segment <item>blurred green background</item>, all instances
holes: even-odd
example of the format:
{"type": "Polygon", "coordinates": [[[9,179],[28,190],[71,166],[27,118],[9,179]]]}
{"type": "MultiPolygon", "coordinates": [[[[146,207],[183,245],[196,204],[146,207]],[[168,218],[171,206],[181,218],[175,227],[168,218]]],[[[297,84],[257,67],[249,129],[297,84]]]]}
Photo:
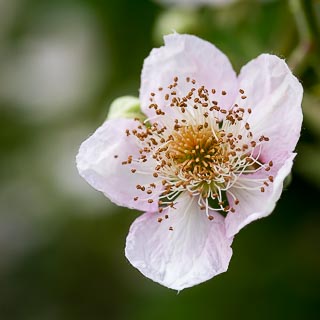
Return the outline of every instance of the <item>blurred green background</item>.
{"type": "Polygon", "coordinates": [[[0,319],[39,320],[64,319],[272,319],[320,319],[320,96],[319,1],[253,1],[235,1],[231,5],[165,6],[158,1],[136,0],[0,0],[0,260],[0,319]],[[142,62],[152,48],[162,44],[162,35],[173,31],[195,34],[215,44],[228,55],[237,71],[247,62],[263,52],[273,53],[285,58],[304,86],[305,92],[303,105],[305,118],[291,185],[284,192],[273,215],[249,225],[237,235],[233,245],[234,253],[228,272],[198,286],[176,293],[145,278],[129,264],[124,255],[125,238],[131,223],[140,213],[115,206],[101,194],[92,189],[78,176],[75,166],[75,158],[79,145],[104,121],[111,101],[119,95],[138,95],[142,62]]]}

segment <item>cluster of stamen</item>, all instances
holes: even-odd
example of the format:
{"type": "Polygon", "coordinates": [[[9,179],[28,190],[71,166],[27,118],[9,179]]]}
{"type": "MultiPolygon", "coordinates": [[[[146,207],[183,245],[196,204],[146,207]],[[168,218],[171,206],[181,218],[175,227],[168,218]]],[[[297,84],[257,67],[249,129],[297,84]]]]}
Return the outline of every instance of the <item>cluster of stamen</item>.
{"type": "MultiPolygon", "coordinates": [[[[249,124],[251,109],[242,107],[236,104],[228,108],[223,108],[218,101],[219,97],[227,95],[226,91],[216,92],[215,88],[209,90],[202,86],[197,86],[196,81],[189,78],[184,79],[183,88],[188,88],[187,94],[181,94],[178,83],[178,77],[174,77],[173,82],[166,88],[159,87],[157,92],[150,93],[150,103],[149,107],[156,115],[142,122],[138,118],[137,128],[125,131],[127,136],[132,135],[136,137],[139,147],[139,155],[136,159],[130,154],[127,159],[121,159],[123,165],[131,165],[132,174],[149,172],[151,170],[141,171],[141,167],[145,166],[153,171],[154,183],[136,186],[138,195],[134,197],[134,201],[146,201],[153,203],[153,199],[158,198],[159,213],[168,206],[174,207],[176,198],[183,192],[187,192],[191,195],[197,197],[200,208],[206,211],[209,220],[214,220],[208,210],[214,210],[224,212],[236,212],[235,207],[230,206],[228,199],[232,198],[234,204],[238,205],[239,201],[231,190],[237,189],[258,190],[263,193],[273,180],[273,176],[267,175],[262,179],[251,178],[250,174],[263,170],[270,171],[273,162],[263,163],[260,157],[263,144],[270,140],[265,136],[254,137],[249,124]],[[156,101],[165,101],[164,105],[159,105],[156,101]],[[134,167],[134,163],[139,164],[139,169],[134,167]]],[[[240,98],[246,100],[244,89],[239,89],[240,98]]],[[[164,218],[157,218],[160,223],[164,218]]],[[[164,219],[169,218],[166,213],[164,219]]]]}

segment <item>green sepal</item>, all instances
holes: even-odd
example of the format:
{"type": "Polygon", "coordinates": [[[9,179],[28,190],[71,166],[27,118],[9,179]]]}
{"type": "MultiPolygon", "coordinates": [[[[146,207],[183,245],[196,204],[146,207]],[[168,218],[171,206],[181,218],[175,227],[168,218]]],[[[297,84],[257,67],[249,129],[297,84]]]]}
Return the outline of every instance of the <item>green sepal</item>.
{"type": "Polygon", "coordinates": [[[124,96],[116,99],[111,103],[108,114],[107,118],[108,120],[112,119],[127,118],[132,119],[137,118],[142,121],[146,119],[146,117],[141,111],[139,98],[132,96],[124,96]]]}

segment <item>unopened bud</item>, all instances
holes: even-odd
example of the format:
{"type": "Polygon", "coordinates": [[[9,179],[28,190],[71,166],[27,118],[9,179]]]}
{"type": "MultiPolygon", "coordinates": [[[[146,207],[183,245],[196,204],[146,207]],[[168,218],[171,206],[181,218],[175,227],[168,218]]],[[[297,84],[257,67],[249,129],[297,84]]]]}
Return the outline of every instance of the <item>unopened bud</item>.
{"type": "Polygon", "coordinates": [[[107,119],[132,118],[132,119],[137,118],[141,119],[139,120],[143,120],[147,117],[141,112],[140,103],[139,99],[135,97],[131,96],[124,96],[116,99],[112,102],[108,113],[107,119]]]}

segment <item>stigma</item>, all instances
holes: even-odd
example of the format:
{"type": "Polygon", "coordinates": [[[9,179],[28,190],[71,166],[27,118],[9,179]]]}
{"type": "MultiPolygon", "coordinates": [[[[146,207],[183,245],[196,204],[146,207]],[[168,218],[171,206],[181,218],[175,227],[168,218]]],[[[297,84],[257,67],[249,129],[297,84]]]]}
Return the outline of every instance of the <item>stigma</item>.
{"type": "MultiPolygon", "coordinates": [[[[240,201],[236,197],[237,189],[245,189],[251,192],[265,192],[273,181],[273,176],[268,174],[273,164],[272,160],[262,161],[261,152],[264,144],[269,142],[269,138],[263,135],[255,136],[250,127],[251,108],[245,108],[238,104],[227,106],[220,105],[219,98],[228,94],[225,90],[218,92],[213,88],[197,85],[196,80],[189,77],[180,80],[174,76],[173,82],[165,87],[159,87],[156,92],[151,92],[149,108],[153,115],[144,121],[136,119],[137,125],[135,129],[127,129],[124,134],[135,137],[139,151],[139,156],[135,158],[129,154],[127,159],[119,159],[124,166],[130,165],[131,174],[151,174],[154,181],[149,184],[136,184],[137,194],[134,198],[135,201],[146,201],[151,204],[157,198],[160,213],[168,207],[174,207],[175,201],[182,193],[187,192],[191,197],[195,197],[201,209],[205,211],[210,221],[214,219],[209,213],[210,209],[224,213],[236,212],[236,207],[240,201]],[[265,174],[253,175],[263,170],[265,174]],[[139,163],[139,171],[134,165],[139,163]]],[[[239,101],[247,99],[244,89],[239,89],[239,101]]],[[[159,223],[164,219],[158,218],[159,223]]]]}

